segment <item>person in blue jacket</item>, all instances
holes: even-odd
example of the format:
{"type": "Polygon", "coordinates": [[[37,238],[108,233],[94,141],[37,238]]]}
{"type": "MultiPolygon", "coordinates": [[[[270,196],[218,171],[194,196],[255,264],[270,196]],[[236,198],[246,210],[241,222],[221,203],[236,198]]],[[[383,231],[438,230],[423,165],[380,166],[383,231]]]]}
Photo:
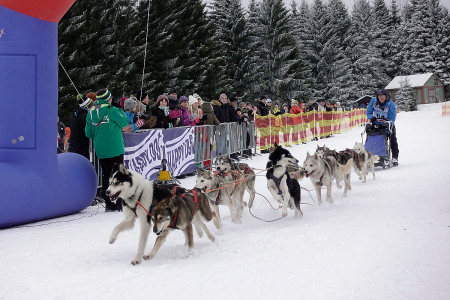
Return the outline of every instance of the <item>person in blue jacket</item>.
{"type": "Polygon", "coordinates": [[[391,145],[392,157],[392,161],[394,166],[398,166],[398,156],[399,152],[396,134],[395,122],[396,116],[396,110],[395,103],[391,99],[389,95],[385,89],[382,89],[377,92],[377,96],[372,98],[367,108],[366,114],[371,123],[380,125],[387,121],[391,121],[393,125],[390,137],[391,145]]]}

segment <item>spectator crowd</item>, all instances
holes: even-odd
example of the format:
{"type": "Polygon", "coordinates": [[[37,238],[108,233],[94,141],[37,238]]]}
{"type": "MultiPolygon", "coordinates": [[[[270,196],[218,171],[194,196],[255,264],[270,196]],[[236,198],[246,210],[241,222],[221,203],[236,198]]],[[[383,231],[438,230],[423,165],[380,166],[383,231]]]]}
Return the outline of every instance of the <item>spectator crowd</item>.
{"type": "MultiPolygon", "coordinates": [[[[255,115],[266,116],[270,114],[277,116],[287,113],[297,114],[314,110],[321,111],[342,110],[338,101],[334,105],[321,99],[318,103],[311,99],[306,103],[293,99],[288,103],[281,103],[277,100],[273,101],[262,95],[255,106],[248,102],[239,102],[236,97],[229,97],[224,93],[219,95],[218,100],[204,101],[201,96],[196,93],[188,96],[184,95],[179,96],[175,88],[170,88],[167,92],[158,96],[153,103],[145,92],[140,92],[137,96],[123,97],[119,99],[115,99],[108,89],[102,89],[96,92],[90,92],[83,96],[78,94],[79,107],[73,111],[70,117],[70,126],[68,127],[58,120],[58,140],[57,147],[58,153],[67,151],[80,154],[89,159],[90,143],[88,139],[92,139],[94,148],[102,169],[102,189],[99,196],[105,200],[107,211],[121,210],[120,203],[116,204],[112,203],[104,193],[108,186],[108,177],[115,163],[123,163],[123,156],[125,152],[122,132],[135,132],[142,129],[163,129],[186,126],[207,125],[218,125],[232,122],[249,124],[254,121],[255,115]]],[[[226,153],[225,147],[227,143],[225,134],[221,133],[220,125],[217,131],[216,141],[219,153],[226,153]]],[[[251,151],[247,150],[243,153],[251,156],[251,151]]],[[[250,138],[247,133],[247,147],[250,138]]]]}

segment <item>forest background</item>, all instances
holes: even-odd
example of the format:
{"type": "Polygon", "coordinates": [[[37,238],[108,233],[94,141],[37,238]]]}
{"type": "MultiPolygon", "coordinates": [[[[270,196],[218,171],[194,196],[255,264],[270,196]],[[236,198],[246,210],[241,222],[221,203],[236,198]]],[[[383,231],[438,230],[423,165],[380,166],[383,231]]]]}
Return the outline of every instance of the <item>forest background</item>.
{"type": "Polygon", "coordinates": [[[373,95],[376,90],[385,86],[396,76],[432,72],[445,82],[450,81],[450,17],[448,9],[438,0],[389,0],[355,0],[350,11],[342,0],[297,0],[287,4],[281,0],[249,0],[246,7],[241,0],[214,0],[206,2],[198,0],[77,0],[59,23],[59,60],[68,74],[60,67],[59,74],[59,117],[67,123],[70,112],[78,106],[76,89],[83,94],[106,87],[110,89],[116,101],[125,96],[135,95],[139,98],[142,92],[147,93],[151,101],[174,86],[180,95],[200,94],[204,100],[217,99],[221,92],[254,103],[262,95],[286,104],[293,98],[304,101],[310,98],[341,102],[345,106],[350,106],[357,99],[365,95],[373,95]]]}

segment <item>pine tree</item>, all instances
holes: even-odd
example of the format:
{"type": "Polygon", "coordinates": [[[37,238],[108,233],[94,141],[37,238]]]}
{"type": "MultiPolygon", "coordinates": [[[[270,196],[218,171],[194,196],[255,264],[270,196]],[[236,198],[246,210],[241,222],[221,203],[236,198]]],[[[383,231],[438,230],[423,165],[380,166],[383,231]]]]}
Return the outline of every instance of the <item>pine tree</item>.
{"type": "Polygon", "coordinates": [[[261,13],[259,17],[261,49],[259,49],[260,61],[264,69],[262,83],[265,87],[264,93],[269,97],[277,99],[289,99],[295,97],[305,98],[305,68],[299,56],[295,41],[289,27],[288,12],[281,0],[263,0],[261,7],[261,13]]]}
{"type": "Polygon", "coordinates": [[[373,17],[373,10],[367,0],[357,0],[353,8],[352,15],[353,21],[348,40],[347,54],[352,63],[352,85],[349,89],[353,92],[350,96],[353,100],[366,95],[372,95],[374,91],[383,87],[388,83],[390,79],[386,73],[386,66],[380,51],[376,48],[372,36],[372,30],[374,22],[373,17]]]}
{"type": "Polygon", "coordinates": [[[392,58],[394,55],[393,49],[396,49],[395,43],[398,41],[394,35],[393,29],[390,23],[391,17],[388,9],[386,5],[384,0],[374,0],[374,23],[372,27],[372,36],[375,47],[381,54],[381,58],[383,61],[386,69],[385,72],[391,80],[394,76],[392,71],[395,67],[392,58]],[[390,70],[392,74],[388,74],[390,70]]]}
{"type": "Polygon", "coordinates": [[[429,4],[428,9],[430,17],[429,23],[432,31],[432,44],[429,50],[433,60],[432,69],[430,67],[429,71],[435,73],[441,80],[448,81],[450,78],[450,26],[448,25],[450,20],[448,10],[441,5],[439,0],[429,0],[429,4]]]}
{"type": "Polygon", "coordinates": [[[249,61],[249,79],[250,87],[249,85],[250,97],[252,98],[253,102],[257,99],[263,94],[264,86],[263,84],[264,68],[259,55],[259,52],[262,46],[261,35],[261,28],[259,24],[259,16],[261,13],[261,4],[255,0],[250,0],[248,11],[248,15],[247,22],[249,37],[249,42],[248,49],[250,50],[249,61]]]}
{"type": "Polygon", "coordinates": [[[313,48],[313,41],[314,39],[311,26],[311,11],[308,4],[307,0],[302,0],[300,8],[297,14],[293,14],[293,21],[296,25],[295,26],[294,36],[296,39],[299,50],[300,55],[308,69],[311,70],[314,65],[311,59],[314,57],[313,48]]]}
{"type": "Polygon", "coordinates": [[[329,68],[326,77],[327,85],[325,98],[343,101],[345,103],[349,95],[347,88],[340,88],[343,86],[351,79],[351,62],[345,54],[345,50],[346,46],[345,41],[348,35],[351,24],[350,17],[344,3],[340,0],[330,0],[327,7],[327,14],[329,18],[329,22],[325,26],[325,31],[326,41],[324,45],[324,49],[323,54],[329,68]]]}
{"type": "Polygon", "coordinates": [[[315,0],[312,7],[310,20],[311,26],[311,34],[312,38],[311,47],[309,50],[308,60],[311,66],[312,78],[314,82],[314,98],[317,99],[325,97],[327,92],[327,78],[326,78],[329,69],[324,52],[324,46],[327,40],[325,29],[328,19],[326,8],[322,1],[323,0],[315,0]]]}
{"type": "Polygon", "coordinates": [[[112,37],[110,42],[113,48],[112,53],[105,62],[105,66],[109,66],[111,80],[108,86],[116,99],[123,97],[128,97],[139,88],[140,84],[138,78],[139,70],[135,60],[137,57],[139,41],[135,39],[140,30],[140,26],[137,20],[137,15],[136,11],[129,0],[114,0],[108,3],[114,8],[111,18],[112,37]]]}
{"type": "Polygon", "coordinates": [[[212,38],[213,34],[204,10],[205,6],[201,0],[190,0],[186,1],[176,0],[172,2],[172,15],[174,24],[171,34],[172,38],[173,64],[169,73],[169,85],[176,86],[180,94],[184,94],[188,95],[197,91],[201,88],[199,84],[207,69],[207,60],[205,60],[211,50],[207,48],[213,46],[206,41],[212,38]]]}
{"type": "Polygon", "coordinates": [[[305,67],[305,71],[304,73],[306,78],[304,86],[304,100],[309,99],[313,94],[313,84],[311,72],[312,67],[310,62],[307,60],[310,56],[312,41],[310,22],[310,12],[308,3],[306,0],[302,0],[300,10],[297,10],[296,2],[292,0],[291,5],[291,14],[289,19],[291,28],[292,28],[292,33],[296,41],[296,44],[299,51],[299,57],[303,62],[305,67]]]}
{"type": "Polygon", "coordinates": [[[387,59],[387,68],[386,72],[389,78],[393,78],[399,73],[400,67],[402,63],[401,49],[403,44],[402,28],[401,23],[401,19],[399,11],[396,0],[392,0],[390,9],[389,14],[388,30],[391,32],[391,37],[389,46],[389,53],[387,59]]]}
{"type": "Polygon", "coordinates": [[[59,89],[59,115],[62,121],[67,124],[69,116],[71,111],[78,107],[78,102],[76,99],[76,89],[83,94],[92,91],[96,91],[100,88],[100,84],[106,84],[102,87],[107,87],[107,82],[99,82],[100,73],[99,69],[103,58],[101,54],[98,50],[102,45],[98,37],[99,33],[99,20],[101,16],[101,7],[94,5],[89,0],[78,0],[74,4],[64,16],[58,24],[58,51],[59,59],[64,69],[60,65],[58,79],[59,89]],[[68,77],[64,70],[68,71],[68,77]],[[73,86],[70,80],[70,78],[73,82],[73,86]]]}
{"type": "Polygon", "coordinates": [[[428,9],[427,8],[428,4],[427,1],[415,0],[411,0],[410,7],[411,16],[409,19],[405,19],[405,27],[407,36],[403,50],[404,59],[402,67],[402,71],[404,74],[425,73],[434,68],[432,64],[433,60],[429,50],[432,45],[433,40],[432,37],[432,31],[429,22],[430,18],[428,9]]]}
{"type": "Polygon", "coordinates": [[[400,84],[400,88],[399,90],[396,94],[396,106],[398,110],[405,111],[416,111],[417,109],[417,103],[415,98],[414,91],[407,77],[403,77],[401,80],[400,84]]]}
{"type": "Polygon", "coordinates": [[[215,38],[219,41],[218,46],[222,55],[223,66],[227,83],[226,90],[232,92],[239,97],[249,98],[248,83],[249,79],[248,75],[249,63],[249,58],[250,52],[248,48],[249,40],[248,30],[245,17],[244,11],[240,0],[214,0],[211,6],[212,10],[210,16],[215,28],[215,38]]]}

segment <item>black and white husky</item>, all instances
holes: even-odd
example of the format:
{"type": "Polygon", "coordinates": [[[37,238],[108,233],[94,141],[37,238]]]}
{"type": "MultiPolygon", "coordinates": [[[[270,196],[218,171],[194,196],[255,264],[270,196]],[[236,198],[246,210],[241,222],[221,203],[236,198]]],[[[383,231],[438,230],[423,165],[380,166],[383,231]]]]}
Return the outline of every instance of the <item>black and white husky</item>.
{"type": "Polygon", "coordinates": [[[295,208],[295,215],[300,218],[303,214],[300,208],[301,192],[300,186],[298,181],[290,177],[287,167],[292,165],[297,166],[298,160],[292,156],[290,152],[275,143],[273,152],[270,153],[268,162],[266,168],[268,169],[266,175],[268,188],[274,198],[280,203],[282,203],[282,216],[286,216],[288,206],[295,208]]]}
{"type": "Polygon", "coordinates": [[[171,191],[166,184],[161,186],[151,181],[145,179],[145,177],[134,171],[128,170],[121,164],[116,164],[113,168],[109,181],[109,186],[105,194],[110,197],[113,202],[122,199],[123,206],[124,220],[116,226],[113,230],[109,240],[111,245],[115,242],[120,232],[134,228],[134,223],[137,217],[140,224],[140,235],[138,249],[136,256],[131,263],[135,265],[140,263],[143,256],[149,233],[151,226],[151,218],[150,213],[152,203],[157,200],[161,200],[172,196],[171,191]]]}

